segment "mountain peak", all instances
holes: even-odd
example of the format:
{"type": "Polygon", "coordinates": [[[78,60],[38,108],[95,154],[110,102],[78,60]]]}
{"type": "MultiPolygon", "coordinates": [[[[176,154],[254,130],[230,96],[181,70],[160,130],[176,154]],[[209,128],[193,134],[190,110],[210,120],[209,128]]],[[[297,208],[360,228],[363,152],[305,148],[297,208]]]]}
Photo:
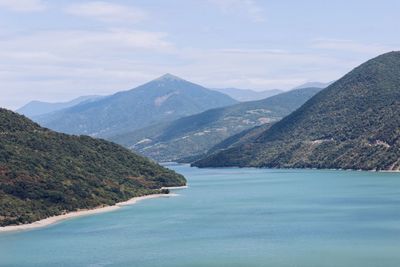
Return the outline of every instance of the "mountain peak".
{"type": "Polygon", "coordinates": [[[165,74],[160,77],[155,80],[157,81],[184,81],[183,79],[177,76],[173,75],[169,73],[167,73],[165,74]]]}
{"type": "Polygon", "coordinates": [[[166,74],[130,90],[118,92],[112,95],[105,97],[100,101],[96,101],[80,104],[67,109],[60,110],[37,118],[39,122],[49,128],[74,134],[78,133],[100,137],[106,137],[136,130],[149,126],[156,123],[174,119],[202,112],[208,109],[220,107],[234,104],[237,102],[228,96],[221,93],[212,91],[201,86],[179,78],[170,74],[166,74]]]}

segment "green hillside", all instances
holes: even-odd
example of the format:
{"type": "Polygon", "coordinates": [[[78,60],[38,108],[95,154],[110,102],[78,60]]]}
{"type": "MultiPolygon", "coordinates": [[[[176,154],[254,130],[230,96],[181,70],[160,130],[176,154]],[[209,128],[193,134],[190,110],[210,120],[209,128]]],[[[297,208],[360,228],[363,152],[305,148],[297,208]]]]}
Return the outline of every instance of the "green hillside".
{"type": "Polygon", "coordinates": [[[274,122],[294,111],[321,89],[319,88],[306,88],[287,92],[258,101],[245,102],[226,107],[208,110],[198,114],[181,118],[174,121],[155,125],[126,134],[115,136],[109,139],[130,148],[144,155],[159,161],[180,161],[195,158],[205,154],[212,147],[225,139],[243,131],[262,124],[274,122]]]}
{"type": "Polygon", "coordinates": [[[166,74],[161,77],[130,90],[126,91],[122,91],[112,95],[104,97],[96,101],[85,102],[65,109],[33,118],[34,120],[43,126],[60,132],[72,134],[82,134],[99,137],[108,137],[119,134],[129,132],[155,124],[167,121],[171,121],[183,117],[202,112],[208,109],[227,106],[238,102],[226,95],[219,92],[213,91],[170,74],[166,74]]]}
{"type": "Polygon", "coordinates": [[[160,188],[164,186],[180,186],[186,183],[184,177],[172,171],[162,167],[120,146],[107,141],[95,139],[85,136],[73,136],[57,133],[39,126],[25,117],[4,109],[0,109],[0,226],[27,223],[66,212],[113,204],[138,196],[160,192],[160,188]]]}
{"type": "Polygon", "coordinates": [[[193,165],[201,167],[232,166],[245,166],[291,168],[330,168],[376,170],[400,170],[400,52],[391,52],[375,58],[361,65],[313,97],[300,108],[271,127],[260,135],[257,139],[225,150],[198,161],[193,165]]]}

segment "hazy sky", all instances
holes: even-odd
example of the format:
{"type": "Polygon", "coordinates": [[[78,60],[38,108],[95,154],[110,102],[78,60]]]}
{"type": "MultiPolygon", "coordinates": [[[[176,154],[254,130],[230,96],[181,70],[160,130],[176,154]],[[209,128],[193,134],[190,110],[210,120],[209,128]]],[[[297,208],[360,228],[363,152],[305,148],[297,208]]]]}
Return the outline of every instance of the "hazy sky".
{"type": "Polygon", "coordinates": [[[14,109],[31,100],[59,101],[89,94],[107,94],[132,88],[168,72],[205,86],[250,88],[259,90],[276,88],[287,89],[308,81],[330,81],[336,79],[367,59],[391,50],[400,50],[400,1],[337,0],[333,1],[309,0],[263,0],[147,0],[139,1],[115,0],[111,1],[15,0],[0,0],[0,106],[14,109]]]}

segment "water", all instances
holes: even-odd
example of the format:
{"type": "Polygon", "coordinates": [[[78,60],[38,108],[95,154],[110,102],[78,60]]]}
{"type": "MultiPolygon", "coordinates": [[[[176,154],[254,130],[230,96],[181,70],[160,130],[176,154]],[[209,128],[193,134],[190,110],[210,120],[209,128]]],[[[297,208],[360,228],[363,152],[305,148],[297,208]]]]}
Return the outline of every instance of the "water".
{"type": "Polygon", "coordinates": [[[152,199],[112,212],[69,220],[49,227],[26,232],[0,234],[0,266],[133,266],[144,267],[171,266],[175,267],[218,266],[235,267],[270,266],[274,267],[351,266],[400,266],[400,174],[344,171],[232,169],[198,169],[185,166],[171,166],[186,176],[189,182],[189,189],[177,190],[178,197],[152,199]]]}

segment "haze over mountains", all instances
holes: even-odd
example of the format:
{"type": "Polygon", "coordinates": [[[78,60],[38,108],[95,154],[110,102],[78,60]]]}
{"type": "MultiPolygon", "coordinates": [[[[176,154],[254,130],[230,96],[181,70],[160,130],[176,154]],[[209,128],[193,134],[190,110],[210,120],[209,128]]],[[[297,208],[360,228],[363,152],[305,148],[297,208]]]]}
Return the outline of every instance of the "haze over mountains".
{"type": "MultiPolygon", "coordinates": [[[[51,102],[39,101],[35,100],[28,103],[16,110],[17,113],[22,114],[30,118],[32,118],[75,106],[82,103],[92,101],[98,100],[105,96],[91,95],[86,96],[81,96],[76,98],[69,101],[61,102],[51,102]]],[[[259,100],[285,92],[283,91],[285,90],[275,89],[261,91],[257,91],[250,89],[226,88],[212,88],[211,90],[217,91],[229,96],[234,99],[240,102],[259,100]]],[[[310,82],[296,87],[294,89],[308,88],[311,87],[324,88],[332,83],[310,82]]]]}
{"type": "Polygon", "coordinates": [[[240,103],[226,107],[211,109],[201,113],[181,118],[174,121],[162,124],[158,124],[126,134],[110,137],[110,140],[117,142],[157,161],[174,161],[201,156],[216,144],[229,137],[244,130],[263,124],[275,122],[294,111],[321,89],[319,88],[304,88],[283,93],[261,100],[240,103]]]}
{"type": "Polygon", "coordinates": [[[232,88],[220,89],[223,93],[214,91],[169,74],[163,76],[131,90],[118,93],[98,99],[85,99],[76,105],[35,117],[38,122],[44,126],[61,132],[90,135],[109,139],[157,161],[176,161],[191,162],[198,159],[195,165],[200,167],[235,166],[278,167],[354,168],[367,169],[400,169],[400,162],[391,162],[378,157],[397,157],[395,134],[396,117],[388,118],[389,114],[395,114],[397,94],[397,67],[398,52],[392,52],[376,58],[362,65],[334,83],[325,83],[313,82],[298,86],[297,89],[282,93],[277,90],[258,92],[262,94],[278,94],[261,100],[240,102],[225,94],[226,92],[237,99],[256,97],[253,91],[232,88]],[[353,156],[358,158],[357,162],[350,160],[353,156]],[[373,160],[369,159],[369,155],[373,155],[373,160]],[[305,87],[311,85],[317,87],[305,87]]]}
{"type": "Polygon", "coordinates": [[[155,123],[168,121],[189,115],[195,114],[204,111],[208,109],[230,105],[238,102],[224,94],[210,90],[199,85],[184,80],[170,74],[167,74],[159,78],[131,90],[120,92],[110,96],[104,97],[100,100],[88,103],[84,103],[40,117],[36,121],[44,126],[57,131],[74,134],[83,134],[101,137],[105,137],[145,127],[155,123]]]}
{"type": "Polygon", "coordinates": [[[335,82],[333,81],[331,82],[326,83],[320,82],[308,82],[300,85],[294,88],[295,89],[308,88],[310,87],[325,88],[332,84],[333,83],[335,82]]]}
{"type": "MultiPolygon", "coordinates": [[[[231,88],[210,90],[177,77],[170,74],[166,75],[129,91],[120,92],[110,96],[98,97],[81,97],[65,103],[54,103],[32,102],[17,111],[24,113],[44,126],[60,132],[76,134],[84,134],[108,139],[114,141],[142,154],[158,161],[188,161],[205,155],[212,147],[225,139],[242,131],[260,125],[277,121],[296,109],[317,92],[321,88],[306,88],[285,92],[278,90],[270,90],[259,92],[250,90],[231,88]],[[257,99],[266,95],[265,99],[238,103],[233,98],[240,100],[251,99],[257,99]],[[47,110],[51,111],[43,114],[47,110]]],[[[322,88],[324,83],[313,83],[322,88]]]]}
{"type": "MultiPolygon", "coordinates": [[[[285,91],[279,89],[275,89],[260,91],[255,91],[251,89],[226,88],[213,88],[213,90],[215,90],[230,96],[231,97],[236,100],[241,102],[259,100],[264,99],[268,97],[276,95],[285,91]]],[[[308,86],[311,87],[313,86],[308,86]]]]}
{"type": "Polygon", "coordinates": [[[316,95],[295,111],[260,134],[257,138],[222,151],[198,161],[193,165],[201,167],[243,166],[289,168],[330,168],[376,170],[400,170],[400,164],[400,112],[400,52],[390,52],[377,57],[361,65],[316,95]]]}
{"type": "Polygon", "coordinates": [[[64,109],[83,103],[98,100],[103,96],[91,95],[89,96],[82,96],[69,101],[55,103],[39,101],[32,101],[28,103],[15,111],[20,114],[24,115],[30,118],[50,113],[64,109]]]}

